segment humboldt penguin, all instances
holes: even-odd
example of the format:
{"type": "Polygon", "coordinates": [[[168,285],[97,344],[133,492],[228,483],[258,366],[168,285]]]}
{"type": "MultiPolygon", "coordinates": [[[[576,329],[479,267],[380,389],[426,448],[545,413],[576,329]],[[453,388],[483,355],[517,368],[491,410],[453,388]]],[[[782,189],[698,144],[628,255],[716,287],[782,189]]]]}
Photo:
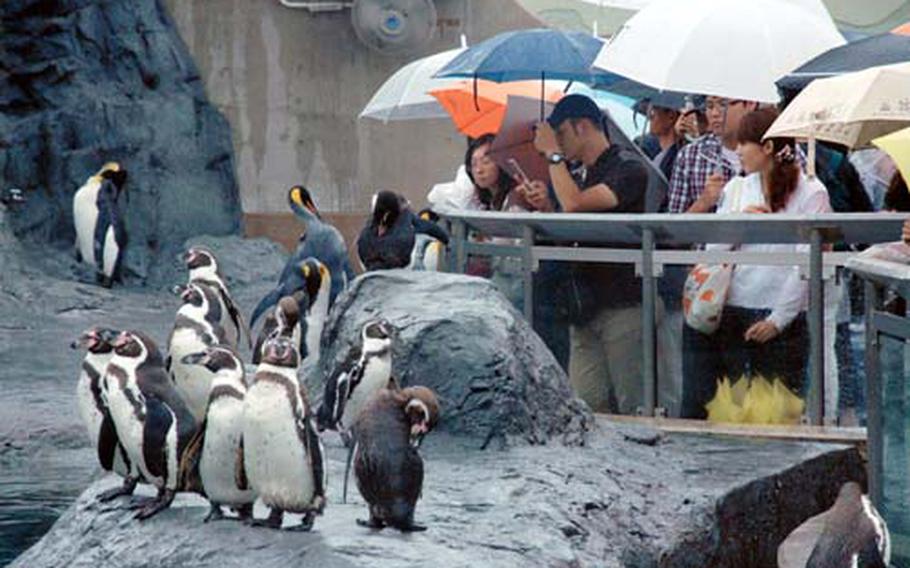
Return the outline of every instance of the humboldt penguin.
{"type": "Polygon", "coordinates": [[[806,568],[875,567],[887,568],[890,562],[890,537],[887,525],[856,482],[848,482],[842,486],[834,505],[828,512],[824,526],[806,564],[806,568]]]}
{"type": "MultiPolygon", "coordinates": [[[[441,261],[443,257],[445,244],[443,242],[426,233],[415,233],[415,245],[412,250],[411,257],[408,268],[412,270],[438,272],[441,268],[441,261]]],[[[438,223],[439,216],[429,209],[423,209],[418,214],[418,218],[427,222],[438,223]]]]}
{"type": "Polygon", "coordinates": [[[220,325],[224,329],[228,344],[235,349],[239,348],[242,337],[246,336],[248,345],[252,346],[250,332],[246,326],[240,311],[233,299],[226,282],[221,272],[217,258],[212,251],[200,246],[194,246],[189,249],[184,256],[184,261],[188,271],[188,282],[199,282],[209,285],[218,291],[218,295],[221,306],[221,318],[220,325]]]}
{"type": "Polygon", "coordinates": [[[325,507],[326,469],[322,444],[316,430],[305,388],[298,380],[297,373],[300,360],[296,349],[289,338],[275,337],[265,342],[261,361],[244,401],[243,437],[243,463],[250,486],[271,511],[268,519],[252,521],[254,525],[280,529],[284,511],[303,514],[302,523],[293,530],[310,531],[316,515],[321,514],[325,507]]]}
{"type": "Polygon", "coordinates": [[[100,493],[98,499],[103,502],[122,495],[131,495],[135,489],[140,477],[138,469],[130,460],[117,435],[106,401],[107,394],[103,380],[108,364],[113,356],[113,343],[120,332],[114,330],[98,327],[92,327],[83,332],[77,340],[72,342],[70,346],[74,349],[86,349],[77,386],[77,397],[78,409],[102,468],[106,471],[113,472],[124,478],[123,486],[100,493]]]}
{"type": "Polygon", "coordinates": [[[330,291],[331,275],[326,266],[316,258],[308,258],[300,262],[296,270],[283,275],[277,286],[260,301],[250,318],[252,326],[260,315],[282,297],[292,296],[298,299],[301,317],[301,343],[298,347],[302,358],[308,358],[318,363],[320,339],[330,303],[330,291]],[[302,290],[307,294],[303,295],[295,293],[302,290]]]}
{"type": "Polygon", "coordinates": [[[130,461],[136,464],[144,479],[159,489],[157,497],[137,502],[131,506],[139,509],[136,516],[140,519],[147,519],[170,505],[179,486],[178,467],[187,444],[196,431],[196,420],[172,383],[165,370],[163,356],[153,340],[145,334],[135,331],[124,331],[119,334],[113,344],[114,354],[108,365],[105,375],[108,408],[120,441],[125,449],[130,461]]]}
{"type": "Polygon", "coordinates": [[[221,316],[221,306],[217,290],[209,285],[193,282],[182,289],[181,298],[182,304],[178,310],[167,344],[168,352],[166,367],[177,389],[188,405],[196,420],[202,420],[209,395],[212,377],[212,373],[202,366],[185,364],[182,359],[188,354],[204,352],[207,347],[226,343],[224,331],[220,326],[221,316]]]}
{"type": "Polygon", "coordinates": [[[418,451],[422,439],[435,425],[439,416],[439,405],[435,394],[426,387],[416,386],[397,390],[382,389],[374,393],[352,426],[355,444],[354,457],[354,470],[358,489],[369,506],[369,520],[356,520],[359,525],[377,529],[390,526],[406,532],[426,530],[426,527],[414,523],[414,509],[422,490],[423,476],[423,463],[418,451]]]}
{"type": "Polygon", "coordinates": [[[252,362],[257,365],[261,362],[262,349],[267,339],[278,336],[288,337],[299,351],[303,335],[301,327],[300,314],[300,303],[306,304],[308,295],[302,290],[298,290],[291,295],[282,297],[271,312],[265,318],[253,349],[252,362]]]}
{"type": "Polygon", "coordinates": [[[181,463],[182,487],[186,490],[195,490],[205,495],[210,502],[211,510],[204,522],[223,519],[222,506],[229,506],[237,511],[241,520],[251,520],[255,494],[248,485],[241,457],[244,401],[246,390],[243,364],[236,352],[225,346],[208,347],[205,352],[186,355],[183,359],[184,364],[205,366],[214,376],[211,386],[205,417],[187,448],[181,463]]]}
{"type": "Polygon", "coordinates": [[[320,428],[325,429],[348,430],[370,396],[376,391],[383,388],[397,388],[392,373],[392,338],[395,330],[388,321],[381,319],[367,322],[362,329],[360,347],[352,349],[343,363],[333,372],[325,383],[323,399],[317,414],[320,428]]]}
{"type": "Polygon", "coordinates": [[[373,198],[370,218],[358,237],[357,252],[360,262],[366,271],[408,267],[415,244],[415,234],[425,234],[447,245],[449,237],[447,233],[436,224],[416,216],[401,196],[391,191],[379,191],[373,198]]]}
{"type": "Polygon", "coordinates": [[[345,289],[355,276],[351,268],[346,245],[343,237],[337,229],[323,220],[308,190],[301,185],[294,185],[288,192],[288,202],[291,209],[305,224],[305,232],[301,235],[295,252],[289,259],[283,270],[279,281],[283,281],[286,274],[292,271],[305,259],[311,257],[318,259],[326,266],[331,277],[330,304],[334,302],[338,294],[345,289]]]}
{"type": "Polygon", "coordinates": [[[115,161],[104,165],[99,172],[89,178],[84,185],[77,190],[73,199],[73,215],[76,232],[76,240],[75,244],[77,259],[96,268],[96,281],[106,287],[110,287],[114,280],[120,280],[122,257],[127,241],[124,219],[119,210],[119,196],[124,189],[127,173],[115,161]]]}

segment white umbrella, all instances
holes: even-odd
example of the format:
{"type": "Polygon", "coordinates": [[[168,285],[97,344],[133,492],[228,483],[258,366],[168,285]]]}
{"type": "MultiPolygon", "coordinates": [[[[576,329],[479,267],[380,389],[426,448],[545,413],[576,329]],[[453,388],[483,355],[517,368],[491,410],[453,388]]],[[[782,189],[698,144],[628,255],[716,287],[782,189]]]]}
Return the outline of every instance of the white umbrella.
{"type": "Polygon", "coordinates": [[[595,61],[594,66],[632,79],[658,89],[712,95],[735,99],[775,102],[779,99],[774,82],[815,56],[845,43],[827,12],[819,8],[818,0],[801,0],[794,2],[783,0],[655,0],[633,16],[601,51],[595,61]]]}
{"type": "Polygon", "coordinates": [[[875,139],[910,125],[910,62],[892,65],[873,67],[860,71],[812,81],[787,107],[765,134],[765,138],[776,137],[814,138],[853,147],[865,145],[875,139]]]}
{"type": "Polygon", "coordinates": [[[459,48],[446,51],[416,60],[399,69],[379,88],[361,112],[358,118],[371,118],[385,122],[401,120],[440,118],[448,118],[448,115],[435,98],[426,93],[430,90],[449,87],[458,81],[458,78],[432,78],[435,73],[466,49],[464,45],[459,48]]]}

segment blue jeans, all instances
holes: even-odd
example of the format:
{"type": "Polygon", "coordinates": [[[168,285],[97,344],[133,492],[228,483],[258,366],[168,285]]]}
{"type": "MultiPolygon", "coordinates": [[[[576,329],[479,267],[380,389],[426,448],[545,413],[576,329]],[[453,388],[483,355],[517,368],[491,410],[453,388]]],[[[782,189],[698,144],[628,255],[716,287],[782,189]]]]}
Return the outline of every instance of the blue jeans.
{"type": "Polygon", "coordinates": [[[794,392],[804,398],[808,357],[809,338],[805,313],[801,313],[775,338],[763,344],[744,340],[743,336],[751,325],[766,318],[771,310],[758,310],[725,305],[720,326],[713,335],[706,335],[683,324],[683,389],[681,418],[703,419],[707,417],[705,405],[715,396],[717,381],[725,376],[734,381],[742,376],[762,375],[769,380],[779,378],[794,392]]]}

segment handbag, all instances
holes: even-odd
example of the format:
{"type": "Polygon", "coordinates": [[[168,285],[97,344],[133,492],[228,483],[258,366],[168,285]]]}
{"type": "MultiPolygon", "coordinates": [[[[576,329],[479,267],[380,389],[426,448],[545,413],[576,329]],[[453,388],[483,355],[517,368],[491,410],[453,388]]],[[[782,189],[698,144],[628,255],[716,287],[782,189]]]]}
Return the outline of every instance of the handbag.
{"type": "MultiPolygon", "coordinates": [[[[688,326],[706,335],[713,334],[719,327],[722,313],[732,277],[734,265],[727,263],[722,264],[696,264],[689,273],[684,284],[683,291],[682,304],[685,321],[688,326]]],[[[735,202],[731,212],[739,212],[742,190],[743,178],[734,178],[737,182],[730,189],[735,202]]]]}

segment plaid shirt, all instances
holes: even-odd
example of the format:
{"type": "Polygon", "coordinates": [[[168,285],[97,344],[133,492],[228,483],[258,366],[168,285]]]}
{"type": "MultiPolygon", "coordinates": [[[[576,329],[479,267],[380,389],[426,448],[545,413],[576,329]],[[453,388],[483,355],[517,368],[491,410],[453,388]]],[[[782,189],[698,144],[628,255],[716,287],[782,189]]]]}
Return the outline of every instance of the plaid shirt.
{"type": "Polygon", "coordinates": [[[685,146],[678,153],[670,181],[668,196],[668,213],[685,213],[702,193],[709,175],[719,168],[723,174],[725,182],[738,173],[723,157],[719,138],[712,134],[708,134],[685,146]]]}

